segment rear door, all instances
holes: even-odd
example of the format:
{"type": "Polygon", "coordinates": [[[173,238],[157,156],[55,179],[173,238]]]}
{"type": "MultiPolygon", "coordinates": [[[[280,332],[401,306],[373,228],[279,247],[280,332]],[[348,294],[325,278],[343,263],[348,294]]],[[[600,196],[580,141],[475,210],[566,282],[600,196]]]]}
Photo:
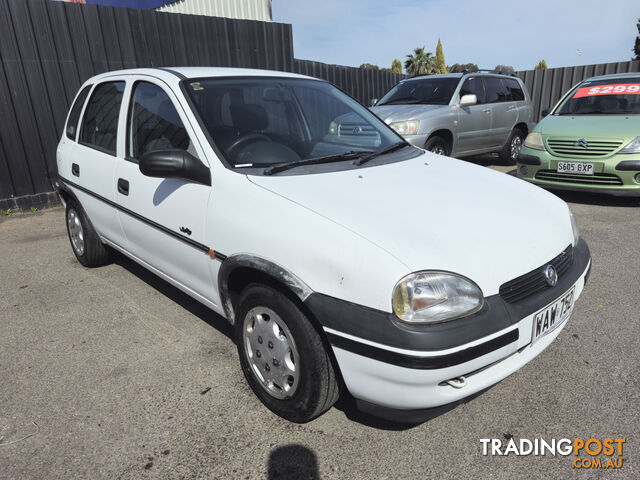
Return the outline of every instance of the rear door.
{"type": "Polygon", "coordinates": [[[457,139],[455,147],[455,153],[459,154],[472,153],[479,150],[487,149],[490,145],[491,141],[490,137],[491,121],[491,108],[486,102],[486,96],[484,83],[481,76],[473,76],[465,79],[459,94],[460,98],[467,94],[475,94],[477,98],[477,104],[458,108],[458,116],[457,139]]]}
{"type": "MultiPolygon", "coordinates": [[[[98,234],[114,243],[121,245],[125,242],[114,204],[114,174],[119,145],[117,140],[119,127],[124,120],[124,113],[121,108],[126,82],[122,80],[113,80],[96,84],[83,111],[78,137],[78,142],[67,148],[68,156],[60,174],[72,188],[98,234]]],[[[72,137],[75,133],[68,124],[66,133],[72,137]]]]}
{"type": "Polygon", "coordinates": [[[128,241],[128,250],[133,255],[186,290],[205,300],[214,301],[214,286],[209,271],[210,258],[205,243],[205,223],[211,187],[183,179],[147,177],[140,172],[138,164],[139,158],[146,152],[171,149],[184,150],[203,161],[205,157],[177,97],[165,83],[152,77],[139,77],[126,94],[129,101],[126,134],[126,155],[117,165],[115,178],[117,203],[122,207],[119,216],[128,241]]]}
{"type": "Polygon", "coordinates": [[[507,87],[502,77],[494,76],[486,76],[485,83],[487,94],[487,103],[491,106],[492,112],[491,119],[491,141],[492,147],[502,147],[506,142],[513,128],[516,124],[518,119],[518,112],[516,104],[507,87]]]}

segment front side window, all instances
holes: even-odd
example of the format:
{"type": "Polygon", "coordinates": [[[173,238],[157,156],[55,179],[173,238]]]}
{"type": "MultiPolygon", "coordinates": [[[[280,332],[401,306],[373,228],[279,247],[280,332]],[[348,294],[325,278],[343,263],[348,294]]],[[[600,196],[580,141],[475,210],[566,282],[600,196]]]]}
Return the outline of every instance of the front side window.
{"type": "Polygon", "coordinates": [[[120,111],[125,85],[124,81],[108,82],[96,86],[87,106],[82,122],[81,139],[81,143],[113,155],[116,155],[118,123],[120,111]]]}
{"type": "Polygon", "coordinates": [[[580,84],[570,93],[553,114],[560,115],[606,115],[629,114],[640,114],[640,77],[621,78],[591,81],[586,81],[580,84]]]}
{"type": "Polygon", "coordinates": [[[231,78],[211,78],[185,81],[187,91],[196,109],[215,144],[232,167],[261,166],[293,162],[343,154],[350,152],[377,152],[397,143],[402,140],[367,109],[330,84],[321,81],[289,78],[253,77],[231,78]]]}
{"type": "Polygon", "coordinates": [[[419,104],[448,105],[455,90],[459,82],[459,78],[427,78],[415,80],[409,80],[401,82],[395,86],[386,94],[380,100],[376,105],[419,104]]]}
{"type": "Polygon", "coordinates": [[[86,87],[81,91],[76,100],[70,112],[67,124],[65,131],[67,137],[72,140],[76,140],[78,121],[87,97],[90,91],[92,86],[91,85],[86,87]]]}
{"type": "Polygon", "coordinates": [[[477,104],[486,103],[486,97],[485,90],[482,77],[469,77],[464,83],[460,91],[460,98],[468,94],[472,94],[476,95],[477,99],[477,104]]]}
{"type": "Polygon", "coordinates": [[[487,92],[487,103],[491,103],[506,102],[509,100],[509,92],[503,83],[502,79],[498,77],[485,77],[485,84],[487,92]]]}
{"type": "Polygon", "coordinates": [[[127,157],[133,159],[139,159],[144,153],[157,150],[179,149],[188,151],[197,156],[187,132],[173,103],[165,91],[160,87],[154,84],[146,82],[138,82],[134,87],[130,108],[128,132],[127,157]]]}

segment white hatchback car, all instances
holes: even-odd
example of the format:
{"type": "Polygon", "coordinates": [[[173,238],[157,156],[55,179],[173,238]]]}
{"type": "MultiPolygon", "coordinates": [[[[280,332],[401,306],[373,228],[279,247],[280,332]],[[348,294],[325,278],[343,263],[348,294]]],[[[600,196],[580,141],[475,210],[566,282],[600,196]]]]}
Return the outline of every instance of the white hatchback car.
{"type": "Polygon", "coordinates": [[[195,68],[125,70],[98,75],[85,83],[74,101],[57,152],[58,190],[66,206],[66,221],[73,252],[85,267],[106,263],[110,247],[128,256],[234,323],[240,360],[246,379],[260,400],[275,413],[294,422],[308,421],[330,408],[344,387],[368,412],[405,421],[417,418],[425,409],[454,402],[482,390],[510,375],[545,349],[561,331],[585,285],[591,265],[590,255],[565,202],[544,190],[507,175],[426,152],[407,143],[366,108],[327,82],[289,73],[256,70],[195,68]]]}

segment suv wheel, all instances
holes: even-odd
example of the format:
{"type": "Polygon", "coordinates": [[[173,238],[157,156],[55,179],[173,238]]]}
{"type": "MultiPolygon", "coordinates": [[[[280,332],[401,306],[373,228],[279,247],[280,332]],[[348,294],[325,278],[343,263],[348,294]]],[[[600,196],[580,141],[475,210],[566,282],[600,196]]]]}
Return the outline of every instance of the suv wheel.
{"type": "Polygon", "coordinates": [[[68,200],[66,208],[66,218],[67,230],[72,249],[78,261],[85,267],[94,267],[102,265],[108,261],[110,253],[106,246],[102,243],[98,235],[89,221],[84,211],[74,200],[68,200]]]}
{"type": "Polygon", "coordinates": [[[424,149],[435,154],[447,156],[450,152],[448,143],[442,137],[436,136],[432,136],[434,137],[429,138],[425,144],[424,149]]]}
{"type": "Polygon", "coordinates": [[[505,162],[510,165],[515,165],[517,162],[518,156],[524,142],[524,133],[519,128],[515,128],[511,133],[508,140],[500,153],[500,158],[505,162]]]}
{"type": "Polygon", "coordinates": [[[236,341],[242,370],[251,388],[265,406],[278,415],[292,422],[306,422],[322,414],[334,404],[339,395],[338,385],[331,361],[320,336],[300,308],[283,293],[261,284],[251,284],[243,290],[239,302],[235,325],[236,341]]]}

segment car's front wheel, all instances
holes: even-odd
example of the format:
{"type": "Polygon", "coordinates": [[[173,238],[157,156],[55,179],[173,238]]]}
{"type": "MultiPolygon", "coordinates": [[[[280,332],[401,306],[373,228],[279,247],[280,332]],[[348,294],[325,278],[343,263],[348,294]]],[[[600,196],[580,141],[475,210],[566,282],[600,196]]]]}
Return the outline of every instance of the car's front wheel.
{"type": "Polygon", "coordinates": [[[338,383],[332,364],[321,337],[301,309],[285,293],[261,284],[251,284],[244,289],[239,299],[235,325],[237,347],[243,372],[254,393],[271,411],[292,422],[306,422],[322,414],[334,404],[339,395],[338,383]]]}
{"type": "Polygon", "coordinates": [[[425,144],[424,149],[428,151],[436,154],[445,156],[449,155],[450,151],[449,145],[447,141],[441,137],[437,136],[431,136],[425,144]]]}
{"type": "Polygon", "coordinates": [[[70,199],[67,202],[65,215],[68,234],[72,249],[78,261],[85,267],[94,267],[102,265],[109,260],[110,253],[106,246],[102,243],[97,233],[89,221],[84,211],[76,201],[70,199]]]}

